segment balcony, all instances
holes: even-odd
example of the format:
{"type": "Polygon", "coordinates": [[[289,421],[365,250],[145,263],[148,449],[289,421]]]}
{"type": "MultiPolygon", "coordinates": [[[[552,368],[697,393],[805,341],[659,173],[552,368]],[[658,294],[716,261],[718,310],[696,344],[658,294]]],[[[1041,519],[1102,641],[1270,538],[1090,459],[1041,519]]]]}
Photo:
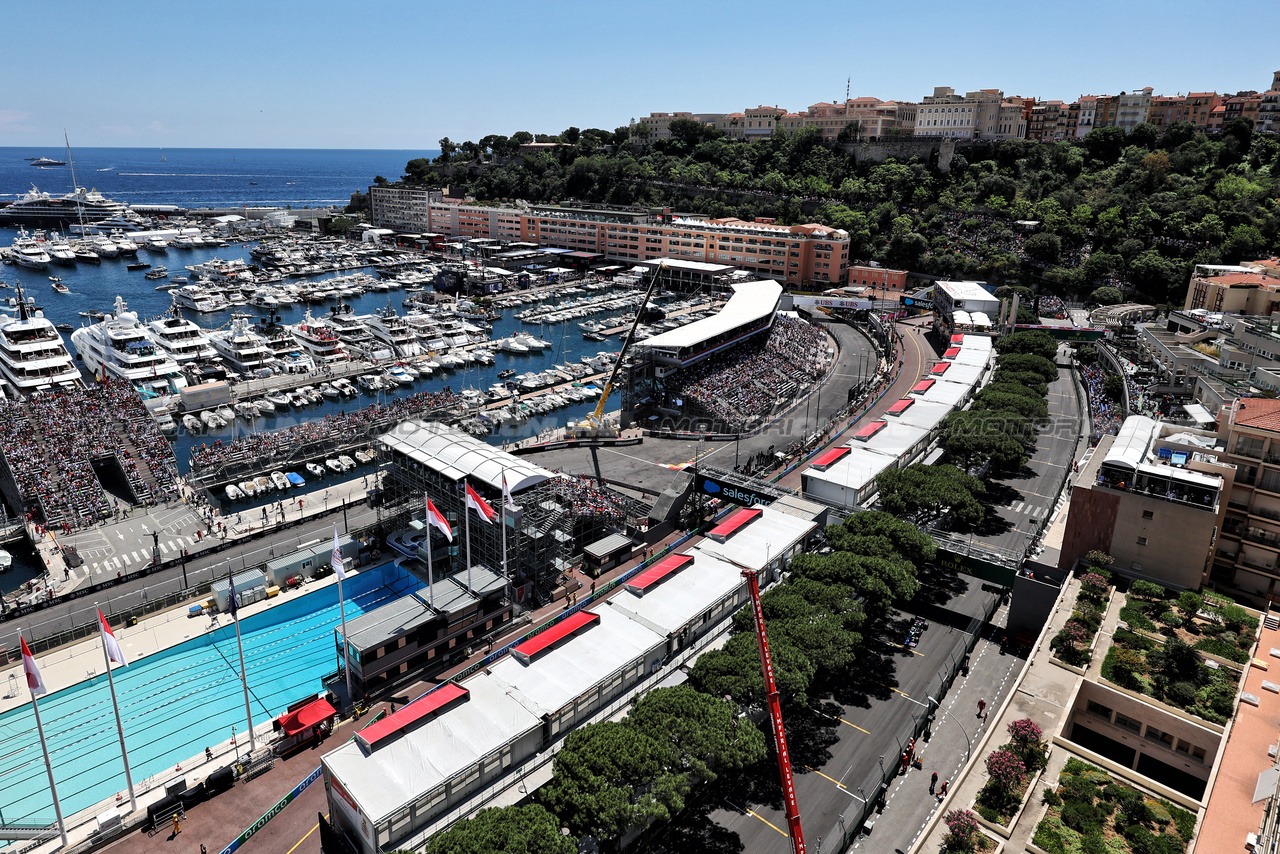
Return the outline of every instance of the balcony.
{"type": "Polygon", "coordinates": [[[1218,491],[1194,485],[1140,476],[1133,482],[1109,473],[1099,473],[1095,485],[1108,489],[1127,492],[1139,496],[1182,505],[1214,513],[1218,510],[1218,491]]]}
{"type": "Polygon", "coordinates": [[[1255,507],[1248,510],[1249,515],[1255,516],[1273,521],[1280,522],[1280,512],[1265,508],[1255,507]]]}
{"type": "Polygon", "coordinates": [[[1280,534],[1266,531],[1256,528],[1247,528],[1241,538],[1248,542],[1257,544],[1280,551],[1280,534]]]}

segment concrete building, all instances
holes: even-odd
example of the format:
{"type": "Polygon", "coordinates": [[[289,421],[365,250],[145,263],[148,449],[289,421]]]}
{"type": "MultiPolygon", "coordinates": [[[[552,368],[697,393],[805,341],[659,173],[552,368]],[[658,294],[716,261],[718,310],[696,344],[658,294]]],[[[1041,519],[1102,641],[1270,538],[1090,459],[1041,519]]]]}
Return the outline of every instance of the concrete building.
{"type": "Polygon", "coordinates": [[[951,137],[961,139],[990,139],[994,140],[1024,138],[1027,133],[1022,98],[1006,99],[1000,90],[986,89],[966,93],[962,96],[949,87],[935,87],[933,94],[923,99],[916,112],[915,136],[938,137],[951,137]]]}
{"type": "Polygon", "coordinates": [[[1079,109],[1076,130],[1076,138],[1083,138],[1095,125],[1095,118],[1098,100],[1098,96],[1090,95],[1083,95],[1078,99],[1079,109]]]}
{"type": "Polygon", "coordinates": [[[1152,98],[1153,87],[1147,87],[1127,94],[1122,92],[1118,98],[1115,122],[1115,126],[1119,127],[1127,133],[1139,124],[1147,122],[1152,98]]]}
{"type": "Polygon", "coordinates": [[[418,230],[417,224],[427,221],[429,217],[427,209],[430,204],[443,202],[443,191],[439,188],[421,187],[396,183],[369,187],[370,219],[376,226],[410,232],[418,230]]]}
{"type": "Polygon", "coordinates": [[[1226,447],[1215,433],[1163,424],[1140,415],[1126,418],[1117,436],[1105,436],[1082,462],[1073,489],[1058,567],[1067,571],[1091,550],[1102,550],[1116,559],[1111,569],[1127,576],[1152,580],[1171,587],[1198,589],[1207,578],[1217,534],[1222,525],[1237,471],[1227,458],[1226,447]]]}
{"type": "Polygon", "coordinates": [[[905,290],[909,271],[891,269],[873,265],[850,265],[847,284],[851,287],[868,287],[873,289],[894,290],[905,290]]]}
{"type": "Polygon", "coordinates": [[[1220,541],[1214,557],[1213,579],[1215,584],[1252,597],[1259,603],[1280,596],[1280,572],[1277,568],[1277,558],[1280,554],[1280,400],[1257,398],[1239,398],[1223,410],[1222,431],[1228,459],[1238,471],[1229,496],[1220,541]]]}
{"type": "Polygon", "coordinates": [[[783,116],[781,126],[790,132],[809,127],[819,127],[824,139],[835,141],[849,124],[854,124],[854,139],[860,141],[872,141],[895,134],[912,135],[915,126],[917,105],[909,102],[883,101],[873,97],[859,97],[840,102],[821,102],[811,105],[802,113],[788,113],[783,116]]]}
{"type": "Polygon", "coordinates": [[[1067,138],[1066,133],[1067,106],[1060,100],[1037,101],[1031,112],[1031,118],[1027,133],[1027,138],[1037,140],[1059,140],[1067,138]]]}
{"type": "Polygon", "coordinates": [[[935,308],[935,328],[942,334],[949,335],[960,332],[981,331],[990,332],[997,320],[1000,307],[999,300],[989,291],[979,283],[966,281],[938,281],[933,288],[933,300],[935,308]]]}
{"type": "Polygon", "coordinates": [[[1195,265],[1184,305],[1185,310],[1203,309],[1210,312],[1251,315],[1271,315],[1280,301],[1280,279],[1275,268],[1263,262],[1252,262],[1241,265],[1195,265]]]}
{"type": "Polygon", "coordinates": [[[678,119],[683,119],[695,121],[701,124],[715,124],[724,114],[722,113],[656,112],[637,120],[633,120],[632,124],[633,128],[640,127],[645,128],[650,141],[671,138],[670,123],[678,119]]]}

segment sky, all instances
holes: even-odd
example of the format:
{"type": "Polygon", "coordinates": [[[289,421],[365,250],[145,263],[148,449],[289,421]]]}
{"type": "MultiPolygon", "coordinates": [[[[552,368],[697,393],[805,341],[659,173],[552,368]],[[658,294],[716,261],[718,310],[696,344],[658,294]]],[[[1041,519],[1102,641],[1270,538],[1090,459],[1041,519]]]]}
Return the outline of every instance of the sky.
{"type": "Polygon", "coordinates": [[[917,101],[940,86],[1063,100],[1152,86],[1157,94],[1266,89],[1280,64],[1280,52],[1232,47],[1241,32],[1280,32],[1280,2],[1224,2],[1210,7],[1186,0],[1164,2],[999,0],[978,3],[896,2],[615,2],[459,2],[218,0],[212,3],[62,0],[50,15],[13,11],[5,19],[4,96],[0,98],[0,146],[58,147],[64,128],[76,146],[416,149],[521,130],[555,134],[570,126],[612,129],[653,111],[731,112],[762,104],[800,111],[812,103],[851,95],[917,101]],[[1220,27],[1221,40],[1202,31],[1220,27]]]}

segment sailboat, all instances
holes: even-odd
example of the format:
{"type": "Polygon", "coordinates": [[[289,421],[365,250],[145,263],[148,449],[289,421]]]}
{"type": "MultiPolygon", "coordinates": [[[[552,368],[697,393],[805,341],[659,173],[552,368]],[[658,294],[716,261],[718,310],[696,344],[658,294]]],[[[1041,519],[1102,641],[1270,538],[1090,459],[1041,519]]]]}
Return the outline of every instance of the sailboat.
{"type": "Polygon", "coordinates": [[[162,150],[162,152],[160,160],[162,162],[167,162],[167,159],[162,150]]]}

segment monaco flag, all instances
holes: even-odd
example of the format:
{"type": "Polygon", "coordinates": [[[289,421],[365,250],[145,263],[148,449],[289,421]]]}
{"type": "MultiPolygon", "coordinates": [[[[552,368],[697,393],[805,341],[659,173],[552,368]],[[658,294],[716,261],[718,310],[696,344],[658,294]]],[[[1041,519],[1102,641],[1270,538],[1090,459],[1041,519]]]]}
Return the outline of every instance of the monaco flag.
{"type": "Polygon", "coordinates": [[[512,497],[504,471],[502,478],[503,500],[506,507],[513,511],[517,509],[512,497]]]}
{"type": "Polygon", "coordinates": [[[341,551],[338,541],[338,535],[335,523],[333,538],[333,544],[331,556],[331,564],[335,573],[339,580],[345,580],[346,576],[343,557],[341,551]]]}
{"type": "Polygon", "coordinates": [[[99,608],[98,612],[101,637],[106,648],[109,659],[128,666],[128,663],[122,650],[107,621],[99,608]]]}
{"type": "Polygon", "coordinates": [[[427,523],[439,530],[445,535],[449,542],[453,542],[453,533],[450,525],[444,516],[435,506],[429,499],[427,505],[427,523]]]}
{"type": "Polygon", "coordinates": [[[497,512],[480,496],[467,483],[466,488],[466,506],[476,511],[485,521],[490,522],[494,521],[497,517],[497,512]]]}
{"type": "Polygon", "coordinates": [[[47,691],[33,656],[24,638],[21,638],[21,649],[23,661],[23,666],[29,688],[33,696],[45,695],[47,691]]]}

